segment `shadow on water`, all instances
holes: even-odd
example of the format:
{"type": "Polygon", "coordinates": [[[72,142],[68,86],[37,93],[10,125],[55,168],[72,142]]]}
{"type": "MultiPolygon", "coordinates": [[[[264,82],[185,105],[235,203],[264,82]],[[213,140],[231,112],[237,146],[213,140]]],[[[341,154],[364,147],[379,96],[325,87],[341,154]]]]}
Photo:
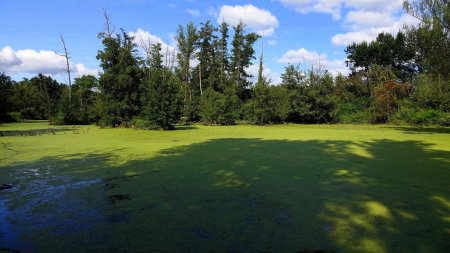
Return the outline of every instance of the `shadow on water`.
{"type": "Polygon", "coordinates": [[[450,127],[413,127],[409,126],[401,127],[403,126],[400,126],[396,127],[388,127],[389,129],[393,129],[405,132],[411,134],[411,133],[420,134],[450,134],[450,127]]]}
{"type": "Polygon", "coordinates": [[[130,161],[119,165],[111,165],[112,154],[75,155],[68,157],[47,157],[32,164],[19,164],[0,169],[8,171],[5,181],[16,182],[17,187],[0,192],[2,198],[0,247],[11,248],[25,252],[45,252],[52,251],[81,252],[275,252],[450,252],[450,190],[448,186],[450,179],[450,152],[431,149],[423,142],[382,140],[360,143],[345,141],[300,141],[245,139],[217,139],[201,143],[165,150],[156,158],[130,161]]]}

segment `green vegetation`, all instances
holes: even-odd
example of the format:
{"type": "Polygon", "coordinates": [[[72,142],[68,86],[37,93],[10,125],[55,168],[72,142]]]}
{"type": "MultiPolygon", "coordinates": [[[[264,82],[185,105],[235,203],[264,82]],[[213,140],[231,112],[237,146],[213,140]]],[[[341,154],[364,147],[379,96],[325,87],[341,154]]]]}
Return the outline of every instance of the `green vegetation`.
{"type": "Polygon", "coordinates": [[[1,183],[14,183],[14,188],[0,191],[0,242],[9,242],[0,246],[22,251],[106,252],[173,251],[256,252],[263,251],[306,252],[320,250],[328,252],[445,252],[449,249],[450,177],[450,134],[448,128],[426,128],[359,125],[298,125],[209,127],[200,125],[177,126],[178,131],[150,131],[121,128],[115,129],[102,129],[92,126],[50,126],[45,123],[0,124],[0,157],[1,183]],[[54,131],[42,131],[49,128],[54,131]]]}
{"type": "Polygon", "coordinates": [[[404,10],[419,20],[419,25],[403,29],[396,34],[380,33],[374,41],[350,44],[345,50],[350,74],[333,76],[319,65],[309,68],[289,64],[282,75],[281,83],[277,84],[263,75],[264,65],[264,54],[260,55],[259,72],[257,79],[248,73],[248,69],[256,58],[254,48],[261,37],[255,33],[247,32],[242,22],[230,28],[228,24],[222,23],[217,27],[209,20],[202,23],[197,27],[191,22],[186,25],[179,25],[175,37],[177,50],[149,41],[142,41],[137,46],[134,39],[122,29],[116,35],[110,19],[105,11],[105,30],[97,35],[103,45],[97,56],[101,69],[98,80],[95,76],[78,77],[72,87],[61,84],[49,77],[40,74],[35,77],[17,82],[0,72],[1,97],[0,122],[17,121],[24,119],[50,119],[55,125],[80,124],[96,124],[105,127],[128,127],[148,129],[173,129],[175,124],[202,122],[207,125],[232,125],[243,120],[254,124],[299,123],[317,124],[330,123],[364,123],[381,124],[385,123],[450,126],[450,119],[450,10],[448,1],[438,0],[404,1],[404,10]]]}

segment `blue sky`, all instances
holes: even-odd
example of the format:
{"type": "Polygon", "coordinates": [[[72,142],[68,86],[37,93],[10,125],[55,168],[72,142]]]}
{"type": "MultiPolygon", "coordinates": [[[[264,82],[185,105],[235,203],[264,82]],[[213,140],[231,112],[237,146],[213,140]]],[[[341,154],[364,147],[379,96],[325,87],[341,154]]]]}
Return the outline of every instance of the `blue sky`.
{"type": "MultiPolygon", "coordinates": [[[[63,34],[71,56],[71,64],[75,75],[94,74],[100,70],[96,58],[97,51],[102,47],[96,35],[104,29],[103,7],[107,11],[116,29],[121,28],[137,37],[165,43],[176,51],[176,45],[173,39],[177,26],[192,21],[197,25],[209,19],[216,25],[222,19],[233,25],[241,20],[248,25],[246,30],[264,34],[265,73],[277,83],[287,63],[313,65],[319,64],[334,73],[346,71],[344,49],[348,43],[374,39],[379,32],[383,31],[395,33],[405,25],[415,24],[417,20],[402,12],[402,0],[276,0],[254,1],[210,1],[192,0],[166,1],[153,0],[0,0],[0,69],[18,80],[24,77],[31,77],[40,72],[51,75],[61,81],[67,81],[64,74],[64,58],[54,53],[63,51],[59,35],[63,34]]],[[[262,43],[258,42],[256,46],[258,55],[262,43]]],[[[257,69],[255,65],[248,70],[255,73],[257,69]]]]}

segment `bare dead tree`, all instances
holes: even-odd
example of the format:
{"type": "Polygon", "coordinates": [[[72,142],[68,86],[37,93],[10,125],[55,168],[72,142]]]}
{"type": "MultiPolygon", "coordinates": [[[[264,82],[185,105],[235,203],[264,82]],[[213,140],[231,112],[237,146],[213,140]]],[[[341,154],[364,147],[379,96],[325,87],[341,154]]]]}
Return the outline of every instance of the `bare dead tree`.
{"type": "Polygon", "coordinates": [[[153,43],[150,38],[147,38],[147,40],[145,40],[141,37],[143,36],[139,36],[139,47],[144,51],[146,59],[147,64],[149,64],[149,60],[151,55],[151,48],[153,44],[153,43]]]}
{"type": "Polygon", "coordinates": [[[201,97],[203,93],[202,84],[202,76],[201,61],[199,64],[199,81],[200,91],[201,97]]]}
{"type": "Polygon", "coordinates": [[[109,38],[111,38],[113,35],[115,28],[112,24],[112,23],[108,14],[106,10],[106,9],[103,8],[103,13],[105,20],[105,28],[104,35],[109,38]]]}
{"type": "Polygon", "coordinates": [[[62,34],[61,32],[60,37],[61,41],[63,45],[64,51],[63,55],[56,52],[55,53],[60,56],[65,57],[66,63],[66,69],[68,77],[69,87],[69,104],[71,101],[71,85],[72,87],[71,79],[70,62],[69,64],[70,57],[68,53],[65,41],[62,34]]]}
{"type": "Polygon", "coordinates": [[[165,60],[165,67],[163,71],[163,80],[166,81],[166,71],[168,70],[169,64],[169,50],[168,45],[166,45],[165,60]]]}
{"type": "Polygon", "coordinates": [[[175,48],[172,52],[171,59],[170,67],[171,71],[174,71],[175,57],[176,53],[175,50],[176,52],[175,48]]]}

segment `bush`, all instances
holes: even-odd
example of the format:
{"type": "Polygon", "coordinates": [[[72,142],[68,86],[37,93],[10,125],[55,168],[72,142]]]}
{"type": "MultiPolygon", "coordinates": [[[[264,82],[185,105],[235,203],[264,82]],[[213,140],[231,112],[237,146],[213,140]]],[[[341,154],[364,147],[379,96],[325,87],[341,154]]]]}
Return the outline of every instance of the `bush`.
{"type": "Polygon", "coordinates": [[[427,75],[421,75],[416,82],[415,90],[412,96],[413,99],[419,106],[429,108],[435,109],[447,112],[450,112],[450,85],[449,81],[442,80],[441,78],[433,78],[427,75]]]}
{"type": "Polygon", "coordinates": [[[443,115],[442,116],[439,120],[438,124],[442,126],[450,126],[450,114],[448,113],[447,113],[443,115]]]}
{"type": "Polygon", "coordinates": [[[370,108],[371,115],[370,122],[375,124],[380,123],[384,123],[388,122],[390,117],[397,112],[402,99],[406,97],[408,93],[407,87],[406,85],[397,83],[391,80],[390,80],[374,88],[374,94],[372,104],[370,108]]]}
{"type": "Polygon", "coordinates": [[[132,128],[150,130],[155,130],[159,128],[157,125],[152,122],[145,119],[138,117],[134,117],[131,122],[131,126],[132,128]]]}
{"type": "Polygon", "coordinates": [[[352,101],[341,104],[338,104],[333,113],[333,117],[337,123],[351,124],[364,123],[368,123],[370,118],[370,113],[368,109],[368,102],[366,98],[357,98],[352,101]]]}
{"type": "Polygon", "coordinates": [[[237,110],[238,106],[238,98],[233,88],[226,89],[224,94],[215,91],[210,87],[204,92],[202,97],[200,101],[200,115],[204,124],[211,125],[231,125],[235,124],[235,122],[239,115],[237,110]]]}
{"type": "Polygon", "coordinates": [[[392,118],[392,120],[402,121],[409,124],[418,125],[433,125],[450,126],[450,114],[436,109],[424,108],[420,108],[418,105],[411,101],[405,101],[400,107],[398,111],[392,118]]]}
{"type": "Polygon", "coordinates": [[[9,113],[8,114],[8,118],[9,118],[11,122],[19,122],[23,121],[23,118],[20,112],[11,112],[9,113]]]}

